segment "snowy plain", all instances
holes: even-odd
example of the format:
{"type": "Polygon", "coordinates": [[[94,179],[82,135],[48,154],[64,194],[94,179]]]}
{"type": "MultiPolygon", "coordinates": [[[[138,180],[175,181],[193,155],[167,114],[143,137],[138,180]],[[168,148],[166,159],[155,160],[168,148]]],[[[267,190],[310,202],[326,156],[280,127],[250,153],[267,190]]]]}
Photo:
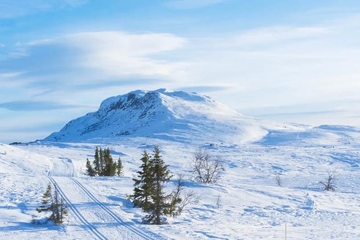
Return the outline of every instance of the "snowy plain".
{"type": "Polygon", "coordinates": [[[159,92],[161,109],[156,105],[154,111],[166,114],[152,114],[153,122],[160,122],[169,127],[165,119],[177,120],[177,131],[162,129],[149,123],[143,133],[139,130],[134,134],[92,138],[73,141],[49,141],[48,139],[27,144],[15,145],[0,144],[0,239],[227,239],[360,239],[360,129],[344,126],[326,126],[314,127],[295,124],[270,123],[238,115],[210,99],[196,99],[177,93],[166,94],[159,92]],[[154,145],[159,145],[164,161],[175,176],[165,189],[169,191],[175,187],[176,176],[184,174],[185,190],[196,192],[198,203],[189,205],[179,217],[168,219],[169,224],[159,226],[141,224],[141,217],[145,215],[127,199],[127,195],[132,193],[134,177],[141,164],[140,158],[145,149],[151,154],[154,145]],[[41,196],[50,181],[58,186],[69,207],[69,214],[63,225],[55,226],[51,224],[35,225],[30,223],[33,218],[41,217],[35,210],[41,202],[41,196]],[[223,162],[225,170],[216,184],[201,184],[194,181],[191,165],[194,153],[198,148],[205,149],[213,156],[218,156],[223,162]],[[121,156],[124,166],[124,177],[86,177],[85,165],[87,157],[92,160],[96,146],[104,148],[109,147],[114,160],[121,156]],[[319,183],[327,178],[328,173],[336,173],[336,192],[324,191],[319,183]],[[205,101],[200,115],[195,114],[201,101],[205,101]],[[190,112],[186,112],[185,105],[194,107],[190,112]],[[278,186],[276,176],[280,177],[282,186],[278,186]],[[241,129],[241,137],[235,129],[241,129]]]}

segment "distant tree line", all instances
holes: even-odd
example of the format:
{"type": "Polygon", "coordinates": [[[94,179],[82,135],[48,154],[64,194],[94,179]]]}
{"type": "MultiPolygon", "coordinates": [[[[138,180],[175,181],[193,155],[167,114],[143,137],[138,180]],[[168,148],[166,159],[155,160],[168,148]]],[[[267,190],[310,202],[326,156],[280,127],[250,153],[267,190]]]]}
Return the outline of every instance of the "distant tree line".
{"type": "Polygon", "coordinates": [[[117,162],[114,161],[110,153],[110,149],[108,148],[104,149],[96,147],[94,157],[94,161],[93,159],[92,164],[88,158],[86,162],[87,174],[90,176],[122,176],[123,174],[123,164],[120,156],[117,162]]]}

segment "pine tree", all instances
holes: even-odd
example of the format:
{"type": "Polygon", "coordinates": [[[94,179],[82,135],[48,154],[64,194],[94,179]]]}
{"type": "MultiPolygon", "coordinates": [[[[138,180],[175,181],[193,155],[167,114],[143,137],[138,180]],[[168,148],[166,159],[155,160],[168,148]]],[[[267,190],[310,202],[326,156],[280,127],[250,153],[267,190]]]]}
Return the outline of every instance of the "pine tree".
{"type": "Polygon", "coordinates": [[[99,151],[98,147],[96,147],[95,152],[94,159],[93,163],[95,167],[94,166],[95,175],[98,174],[99,174],[100,170],[100,162],[99,151]]]}
{"type": "Polygon", "coordinates": [[[55,224],[61,224],[63,221],[63,216],[67,214],[67,209],[66,211],[65,205],[62,198],[60,196],[57,188],[55,185],[53,196],[54,194],[52,205],[52,214],[50,217],[51,220],[54,221],[55,224]]]}
{"type": "Polygon", "coordinates": [[[36,209],[39,213],[44,212],[50,211],[52,207],[52,191],[51,184],[49,183],[45,192],[42,196],[42,205],[38,208],[36,209]]]}
{"type": "Polygon", "coordinates": [[[100,147],[99,156],[99,173],[98,171],[99,176],[104,176],[104,169],[105,165],[104,156],[104,152],[100,147]]]}
{"type": "Polygon", "coordinates": [[[116,163],[114,162],[112,157],[110,153],[110,149],[108,148],[101,151],[101,149],[100,148],[100,152],[102,152],[104,168],[103,169],[102,176],[114,176],[116,171],[116,163]]]}
{"type": "Polygon", "coordinates": [[[86,166],[87,170],[87,174],[90,176],[96,176],[96,172],[94,168],[92,166],[89,160],[90,159],[87,159],[86,166]]]}
{"type": "Polygon", "coordinates": [[[154,150],[154,156],[150,159],[151,183],[152,181],[151,198],[152,202],[142,207],[144,211],[148,213],[148,215],[142,219],[145,222],[159,225],[163,223],[162,216],[167,215],[171,215],[172,210],[171,203],[168,203],[167,200],[168,196],[165,196],[163,189],[163,184],[169,181],[172,177],[169,172],[168,167],[164,162],[160,153],[159,147],[155,145],[154,150]]]}
{"type": "Polygon", "coordinates": [[[54,221],[56,223],[61,223],[62,221],[62,219],[60,219],[60,213],[59,209],[60,205],[60,199],[57,188],[55,187],[53,200],[52,207],[52,216],[51,214],[50,219],[54,221]]]}
{"type": "Polygon", "coordinates": [[[109,148],[103,149],[96,147],[95,152],[93,164],[95,164],[93,168],[89,160],[87,160],[86,166],[88,175],[91,176],[113,176],[116,174],[122,174],[122,163],[120,158],[120,167],[118,167],[118,165],[113,159],[111,155],[110,150],[109,148]]]}
{"type": "Polygon", "coordinates": [[[123,176],[123,164],[121,159],[120,156],[117,162],[116,169],[116,174],[119,176],[123,176]]]}
{"type": "Polygon", "coordinates": [[[136,173],[138,174],[138,178],[137,179],[133,178],[134,184],[134,192],[132,196],[131,196],[133,201],[134,207],[138,206],[139,207],[148,207],[146,206],[150,204],[150,198],[152,193],[153,185],[152,179],[151,176],[151,164],[149,155],[146,150],[144,150],[143,155],[142,159],[141,157],[142,165],[140,166],[140,170],[136,173]]]}
{"type": "Polygon", "coordinates": [[[45,192],[42,197],[43,198],[42,203],[40,207],[36,209],[39,213],[42,212],[51,212],[51,214],[49,218],[48,219],[53,221],[55,224],[59,224],[63,222],[63,218],[67,213],[67,211],[63,200],[60,196],[57,188],[55,187],[53,194],[52,192],[52,188],[50,183],[49,183],[45,192]]]}

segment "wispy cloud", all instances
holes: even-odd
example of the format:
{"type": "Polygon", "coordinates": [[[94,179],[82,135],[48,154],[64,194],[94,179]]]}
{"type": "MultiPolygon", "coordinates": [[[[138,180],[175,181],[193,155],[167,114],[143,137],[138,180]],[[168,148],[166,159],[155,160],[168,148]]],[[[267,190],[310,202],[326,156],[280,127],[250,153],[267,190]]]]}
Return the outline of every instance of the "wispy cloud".
{"type": "Polygon", "coordinates": [[[278,43],[286,41],[296,40],[300,40],[318,37],[329,33],[329,29],[322,27],[303,27],[281,26],[263,28],[246,31],[242,33],[235,37],[235,42],[240,45],[243,44],[250,45],[267,44],[278,43]]]}
{"type": "Polygon", "coordinates": [[[190,86],[188,87],[182,87],[177,89],[177,90],[189,92],[207,93],[211,92],[215,92],[227,90],[232,87],[228,86],[190,86]]]}
{"type": "Polygon", "coordinates": [[[102,70],[108,74],[121,75],[131,74],[152,75],[168,75],[172,66],[166,59],[162,60],[150,56],[157,54],[181,48],[185,45],[186,40],[171,34],[164,34],[160,33],[154,34],[150,33],[146,34],[131,34],[120,32],[91,32],[89,33],[84,33],[71,35],[64,38],[66,44],[82,50],[83,54],[80,64],[81,67],[87,67],[102,70]]]}
{"type": "Polygon", "coordinates": [[[172,0],[168,2],[167,1],[167,6],[174,8],[183,9],[192,9],[204,7],[211,5],[212,5],[227,1],[228,0],[172,0]]]}
{"type": "Polygon", "coordinates": [[[66,104],[62,104],[57,102],[34,101],[11,101],[13,102],[8,102],[0,103],[0,108],[3,108],[12,111],[42,111],[49,110],[64,109],[75,108],[80,107],[66,104]]]}
{"type": "Polygon", "coordinates": [[[186,44],[186,40],[171,34],[156,33],[134,34],[123,32],[88,32],[62,36],[57,38],[33,41],[19,46],[23,54],[13,57],[11,56],[0,65],[0,74],[10,76],[12,81],[34,88],[41,89],[41,93],[53,90],[70,89],[77,86],[84,86],[97,88],[104,85],[112,86],[116,84],[130,85],[137,81],[147,81],[151,83],[151,79],[159,81],[167,78],[176,72],[179,64],[168,57],[160,56],[160,54],[182,48],[186,44]],[[18,73],[12,77],[11,73],[18,73]]]}

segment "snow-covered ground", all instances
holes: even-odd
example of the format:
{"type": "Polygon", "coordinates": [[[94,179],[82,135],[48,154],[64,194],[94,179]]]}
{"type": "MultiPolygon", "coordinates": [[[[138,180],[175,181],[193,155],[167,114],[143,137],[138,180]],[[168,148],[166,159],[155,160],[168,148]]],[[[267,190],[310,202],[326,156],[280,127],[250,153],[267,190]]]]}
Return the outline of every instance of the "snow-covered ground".
{"type": "Polygon", "coordinates": [[[274,123],[246,117],[207,97],[183,92],[168,92],[161,89],[153,92],[136,91],[105,100],[97,111],[71,121],[60,131],[52,134],[44,140],[22,145],[0,145],[0,239],[187,239],[360,239],[360,129],[343,126],[325,126],[314,127],[295,124],[274,123]],[[168,219],[169,224],[159,226],[142,224],[141,219],[144,215],[139,208],[133,208],[127,196],[133,191],[133,180],[139,168],[143,151],[152,152],[154,145],[159,145],[164,160],[175,177],[165,189],[170,192],[176,185],[176,176],[183,175],[186,192],[195,192],[198,202],[187,206],[181,216],[168,219]],[[56,185],[69,207],[69,214],[62,226],[30,224],[32,219],[42,217],[35,211],[41,201],[41,197],[49,181],[56,185]],[[114,160],[121,156],[124,166],[124,177],[90,177],[85,174],[86,158],[92,160],[96,146],[110,149],[114,160]],[[194,153],[199,149],[206,149],[212,156],[221,158],[225,170],[216,184],[201,184],[194,181],[191,165],[194,153]],[[319,183],[334,173],[336,177],[336,192],[325,192],[319,183]],[[276,179],[281,181],[280,187],[276,179]]]}
{"type": "MultiPolygon", "coordinates": [[[[208,139],[184,142],[138,137],[125,137],[98,140],[98,142],[86,143],[37,142],[29,145],[12,146],[0,144],[0,239],[175,239],[286,239],[356,239],[360,239],[360,180],[359,176],[360,156],[360,131],[355,128],[322,126],[297,132],[292,130],[271,132],[260,141],[246,144],[238,144],[230,140],[226,142],[219,142],[208,139]],[[142,212],[127,200],[127,195],[132,193],[133,183],[132,178],[136,175],[143,150],[151,152],[154,145],[159,145],[165,162],[174,175],[184,174],[187,191],[194,191],[198,197],[198,203],[188,206],[180,217],[168,219],[169,224],[158,226],[141,224],[142,212]],[[31,224],[32,216],[39,216],[35,210],[49,181],[58,185],[68,204],[70,211],[65,223],[61,226],[31,224]],[[224,162],[224,171],[220,180],[215,184],[200,184],[193,181],[190,164],[193,154],[199,148],[207,149],[213,156],[219,156],[224,162]],[[89,177],[85,175],[85,163],[87,158],[92,159],[96,146],[110,147],[114,159],[122,157],[125,175],[121,177],[89,177]],[[335,171],[337,179],[335,192],[324,192],[318,182],[325,180],[328,174],[335,171]],[[281,177],[282,187],[278,186],[275,177],[277,173],[281,177]]],[[[168,187],[168,191],[175,186],[175,178],[168,187]]]]}

